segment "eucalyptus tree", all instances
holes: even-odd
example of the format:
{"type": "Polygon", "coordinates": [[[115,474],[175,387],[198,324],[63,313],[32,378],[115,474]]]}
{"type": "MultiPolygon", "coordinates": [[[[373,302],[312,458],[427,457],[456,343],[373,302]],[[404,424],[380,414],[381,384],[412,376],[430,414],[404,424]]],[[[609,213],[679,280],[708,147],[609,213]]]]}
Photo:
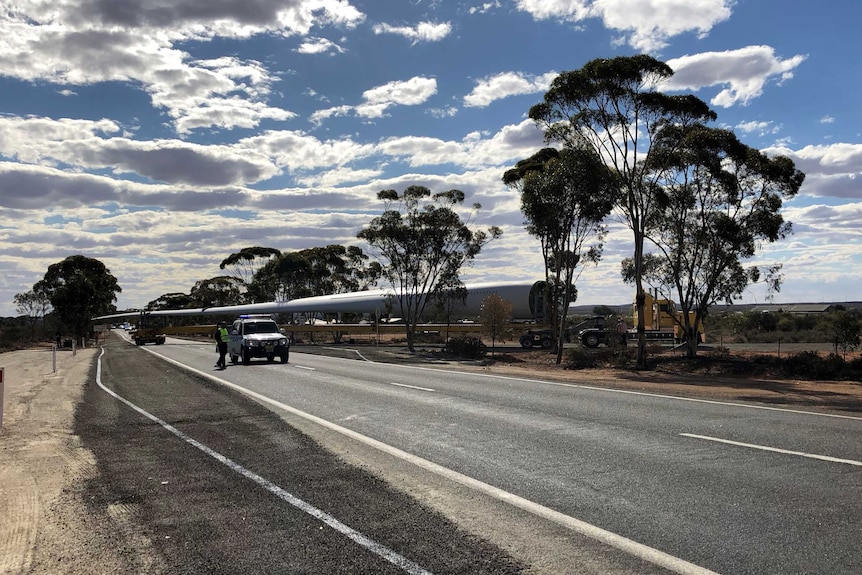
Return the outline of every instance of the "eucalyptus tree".
{"type": "Polygon", "coordinates": [[[315,295],[323,295],[366,290],[375,285],[382,274],[382,267],[379,262],[369,261],[369,257],[359,246],[347,246],[332,244],[327,246],[306,249],[299,252],[310,264],[309,290],[315,295]]]}
{"type": "Polygon", "coordinates": [[[297,298],[365,290],[375,285],[382,272],[380,262],[372,261],[359,246],[345,246],[333,244],[323,247],[316,247],[290,252],[281,253],[270,261],[256,273],[249,285],[249,296],[252,301],[265,301],[269,300],[286,301],[297,298]]]}
{"type": "Polygon", "coordinates": [[[33,286],[33,291],[46,294],[56,313],[64,325],[72,328],[76,338],[83,338],[89,331],[91,318],[116,312],[114,303],[122,290],[116,279],[101,261],[81,255],[72,255],[57,263],[50,265],[43,278],[33,286]]]}
{"type": "Polygon", "coordinates": [[[239,252],[233,253],[223,260],[219,265],[220,270],[227,270],[227,275],[231,276],[241,281],[245,292],[253,280],[256,273],[264,267],[271,261],[278,258],[281,254],[280,250],[274,248],[256,246],[243,248],[239,252]]]}
{"type": "Polygon", "coordinates": [[[246,287],[240,279],[232,276],[217,276],[212,278],[201,280],[195,283],[191,289],[189,295],[195,307],[217,307],[235,305],[242,303],[243,293],[246,287]]]}
{"type": "Polygon", "coordinates": [[[392,286],[405,326],[408,350],[414,351],[415,329],[429,302],[435,300],[443,290],[452,285],[462,267],[471,262],[488,242],[501,236],[501,229],[492,227],[485,231],[471,228],[472,217],[482,206],[473,203],[472,212],[465,222],[455,208],[463,204],[465,196],[462,191],[456,190],[434,193],[424,186],[410,186],[400,195],[394,190],[381,190],[376,197],[384,203],[384,212],[358,233],[357,237],[365,241],[376,250],[383,261],[383,275],[392,286]]]}
{"type": "MultiPolygon", "coordinates": [[[[645,280],[667,298],[679,302],[681,314],[676,320],[686,335],[689,357],[695,357],[697,349],[697,326],[702,324],[710,306],[717,302],[731,303],[740,297],[748,285],[760,279],[762,271],[757,265],[745,267],[744,262],[754,257],[763,245],[785,238],[793,229],[781,214],[782,202],[797,195],[805,177],[789,158],[768,156],[744,144],[731,131],[700,125],[683,131],[675,127],[666,128],[656,143],[651,162],[655,171],[660,174],[654,204],[647,220],[646,235],[657,251],[646,255],[643,268],[645,280]]],[[[765,278],[773,291],[781,286],[780,265],[767,267],[765,278]]],[[[633,262],[629,260],[623,264],[623,278],[630,281],[634,278],[633,262]]]]}
{"type": "Polygon", "coordinates": [[[145,309],[149,311],[153,311],[177,309],[186,309],[198,307],[192,297],[188,294],[180,292],[169,292],[147,303],[145,309]]]}
{"type": "Polygon", "coordinates": [[[651,213],[661,175],[648,168],[653,143],[669,125],[684,129],[695,124],[716,119],[716,115],[704,102],[691,95],[668,95],[658,91],[661,82],[672,76],[673,70],[666,64],[648,55],[592,60],[579,70],[564,72],[554,80],[543,101],[530,109],[529,116],[544,129],[546,141],[560,143],[565,147],[579,148],[585,141],[617,174],[620,192],[616,204],[628,227],[632,230],[634,243],[633,258],[638,316],[638,342],[637,367],[646,368],[643,306],[645,301],[643,281],[644,245],[648,221],[646,216],[651,213]]]}
{"type": "Polygon", "coordinates": [[[311,264],[306,257],[299,252],[283,253],[267,262],[254,276],[248,287],[248,300],[253,303],[268,301],[287,301],[297,298],[321,294],[314,294],[309,286],[312,273],[311,264]]]}
{"type": "Polygon", "coordinates": [[[21,315],[26,316],[30,325],[31,331],[31,337],[35,337],[36,324],[44,320],[45,316],[51,311],[51,304],[48,295],[41,289],[37,289],[35,287],[27,292],[15,294],[13,298],[16,307],[16,311],[21,315]]]}
{"type": "Polygon", "coordinates": [[[561,151],[551,148],[546,148],[517,163],[516,167],[505,172],[503,182],[521,191],[521,210],[525,217],[527,232],[539,239],[545,268],[546,288],[546,303],[556,346],[557,364],[562,362],[562,344],[568,307],[577,297],[575,282],[585,264],[598,262],[601,256],[606,228],[602,222],[610,214],[616,199],[616,182],[612,174],[594,151],[586,146],[565,148],[561,151]]]}

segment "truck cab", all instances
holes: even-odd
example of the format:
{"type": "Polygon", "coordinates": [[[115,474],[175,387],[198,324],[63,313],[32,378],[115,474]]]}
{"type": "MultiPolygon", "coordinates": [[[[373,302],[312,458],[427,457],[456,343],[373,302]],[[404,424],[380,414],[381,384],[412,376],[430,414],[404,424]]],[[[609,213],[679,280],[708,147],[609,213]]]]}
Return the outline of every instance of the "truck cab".
{"type": "Polygon", "coordinates": [[[290,340],[270,316],[254,315],[245,315],[238,318],[234,321],[229,331],[228,352],[231,362],[236,363],[241,360],[244,365],[248,365],[252,358],[266,358],[268,362],[273,362],[277,356],[283,364],[289,361],[290,340]]]}

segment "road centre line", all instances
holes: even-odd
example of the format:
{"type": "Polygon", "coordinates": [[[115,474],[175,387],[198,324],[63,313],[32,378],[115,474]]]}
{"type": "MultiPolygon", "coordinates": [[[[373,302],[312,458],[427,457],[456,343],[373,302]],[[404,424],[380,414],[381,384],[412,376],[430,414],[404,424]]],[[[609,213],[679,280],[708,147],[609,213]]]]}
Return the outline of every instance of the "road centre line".
{"type": "Polygon", "coordinates": [[[840,463],[858,466],[862,466],[862,461],[837,458],[829,456],[820,455],[788,450],[766,446],[746,443],[730,440],[694,434],[684,433],[679,433],[680,436],[722,443],[737,446],[772,452],[797,456],[826,461],[836,463],[840,463]]]}
{"type": "Polygon", "coordinates": [[[525,382],[552,386],[592,390],[597,391],[667,399],[682,401],[769,411],[773,411],[805,415],[862,421],[862,417],[830,413],[818,412],[749,404],[685,397],[639,391],[617,389],[605,387],[559,382],[547,380],[508,376],[487,373],[471,372],[407,365],[391,364],[384,362],[376,362],[372,360],[365,360],[371,363],[380,363],[386,365],[391,365],[403,368],[441,372],[446,374],[457,373],[463,375],[525,382]]]}
{"type": "Polygon", "coordinates": [[[142,348],[170,363],[242,393],[259,401],[312,422],[452,481],[456,482],[496,499],[514,506],[585,536],[680,575],[718,575],[717,573],[661,551],[554,510],[409,453],[326,420],[277,401],[266,396],[219,378],[212,374],[188,366],[145,347],[142,348]]]}
{"type": "Polygon", "coordinates": [[[179,438],[225,465],[235,472],[256,483],[274,495],[303,512],[324,523],[336,531],[344,535],[361,546],[412,575],[434,575],[429,571],[385,546],[369,538],[330,515],[288,492],[277,485],[247,469],[189,436],[106,387],[101,380],[101,359],[106,349],[102,347],[97,364],[96,383],[102,390],[140,414],[156,423],[179,438]]]}
{"type": "Polygon", "coordinates": [[[408,388],[418,390],[435,393],[434,389],[416,386],[394,382],[390,382],[390,385],[408,388]]]}

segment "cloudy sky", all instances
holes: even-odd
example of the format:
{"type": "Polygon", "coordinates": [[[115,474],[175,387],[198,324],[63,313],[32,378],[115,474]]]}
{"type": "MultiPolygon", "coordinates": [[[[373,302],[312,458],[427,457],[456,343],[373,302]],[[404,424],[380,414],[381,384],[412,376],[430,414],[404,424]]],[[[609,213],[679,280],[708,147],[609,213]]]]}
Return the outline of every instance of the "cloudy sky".
{"type": "MultiPolygon", "coordinates": [[[[483,205],[476,223],[503,227],[504,238],[486,248],[464,275],[465,281],[539,279],[542,275],[538,244],[524,232],[517,194],[500,183],[503,171],[543,146],[542,136],[525,116],[559,72],[580,68],[593,58],[648,53],[668,63],[676,72],[664,90],[698,95],[718,112],[718,125],[732,128],[748,145],[791,157],[807,175],[801,194],[785,206],[795,234],[763,252],[759,262],[784,262],[785,285],[775,302],[861,300],[862,145],[858,40],[862,3],[852,0],[823,3],[765,0],[293,0],[0,0],[0,316],[15,315],[13,295],[29,290],[50,265],[76,253],[103,260],[122,286],[117,308],[141,307],[166,292],[188,292],[196,281],[220,275],[219,261],[244,247],[259,245],[289,251],[333,243],[354,244],[358,230],[382,210],[375,193],[421,183],[436,192],[456,188],[483,205]]],[[[615,225],[602,262],[581,275],[579,304],[626,303],[633,289],[620,281],[619,260],[632,254],[630,232],[615,225]]],[[[747,290],[746,301],[763,303],[763,289],[747,290]]]]}

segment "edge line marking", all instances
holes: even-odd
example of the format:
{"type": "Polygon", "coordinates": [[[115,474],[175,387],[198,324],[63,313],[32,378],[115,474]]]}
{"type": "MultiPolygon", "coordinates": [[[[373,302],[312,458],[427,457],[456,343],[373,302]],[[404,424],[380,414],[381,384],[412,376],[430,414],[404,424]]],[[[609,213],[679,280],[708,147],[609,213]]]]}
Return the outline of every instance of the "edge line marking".
{"type": "Polygon", "coordinates": [[[225,380],[183,364],[153,351],[147,350],[166,361],[179,367],[207,378],[254,398],[263,403],[267,404],[312,422],[445,478],[458,483],[557,524],[628,554],[669,570],[680,575],[719,575],[719,574],[669,554],[593,525],[442,466],[341,426],[225,380]]]}
{"type": "Polygon", "coordinates": [[[325,512],[288,492],[279,486],[249,470],[191,437],[106,387],[101,380],[101,359],[105,352],[104,345],[97,361],[96,383],[103,391],[184,441],[225,465],[233,471],[256,483],[274,495],[301,511],[322,522],[366,549],[412,575],[433,575],[433,573],[385,546],[371,539],[325,512]]]}

